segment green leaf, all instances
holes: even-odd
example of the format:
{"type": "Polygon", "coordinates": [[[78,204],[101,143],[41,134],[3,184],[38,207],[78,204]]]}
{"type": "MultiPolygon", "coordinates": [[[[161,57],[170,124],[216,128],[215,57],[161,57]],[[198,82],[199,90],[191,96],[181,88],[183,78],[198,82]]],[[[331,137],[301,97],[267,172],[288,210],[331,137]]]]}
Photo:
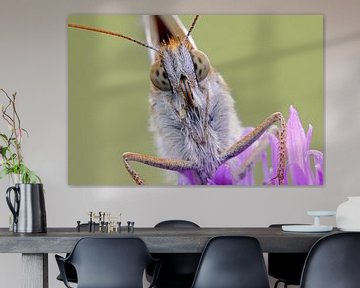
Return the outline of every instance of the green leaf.
{"type": "Polygon", "coordinates": [[[1,150],[1,154],[4,159],[6,156],[6,152],[8,151],[8,147],[2,147],[1,150]]]}
{"type": "Polygon", "coordinates": [[[33,171],[29,171],[28,175],[29,177],[30,183],[34,184],[38,183],[41,183],[40,179],[33,171]]]}
{"type": "Polygon", "coordinates": [[[0,133],[0,137],[3,138],[4,142],[8,142],[8,137],[4,134],[0,133]]]}
{"type": "Polygon", "coordinates": [[[27,137],[29,137],[29,134],[27,130],[23,128],[20,129],[25,132],[27,137]]]}
{"type": "Polygon", "coordinates": [[[41,183],[41,181],[40,177],[37,176],[34,171],[31,170],[26,166],[22,163],[18,165],[18,168],[20,172],[22,178],[22,182],[24,183],[28,183],[33,184],[41,183]]]}
{"type": "Polygon", "coordinates": [[[21,174],[21,170],[18,164],[16,164],[11,167],[9,167],[9,170],[11,170],[11,173],[17,174],[21,174]]]}
{"type": "Polygon", "coordinates": [[[15,153],[13,153],[10,158],[10,159],[14,159],[12,160],[17,159],[17,154],[15,153]]]}
{"type": "Polygon", "coordinates": [[[0,179],[1,179],[8,175],[9,174],[7,169],[4,169],[0,171],[0,179]]]}

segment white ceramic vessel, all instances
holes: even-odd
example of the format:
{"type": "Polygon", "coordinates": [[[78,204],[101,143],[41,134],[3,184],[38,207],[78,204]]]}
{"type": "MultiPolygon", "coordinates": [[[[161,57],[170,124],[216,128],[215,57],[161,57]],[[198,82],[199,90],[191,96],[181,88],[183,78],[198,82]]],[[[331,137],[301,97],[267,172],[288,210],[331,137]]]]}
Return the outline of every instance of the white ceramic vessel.
{"type": "Polygon", "coordinates": [[[348,200],[340,204],[337,209],[336,214],[336,223],[338,228],[343,231],[360,231],[360,196],[355,196],[357,197],[348,197],[348,200]]]}

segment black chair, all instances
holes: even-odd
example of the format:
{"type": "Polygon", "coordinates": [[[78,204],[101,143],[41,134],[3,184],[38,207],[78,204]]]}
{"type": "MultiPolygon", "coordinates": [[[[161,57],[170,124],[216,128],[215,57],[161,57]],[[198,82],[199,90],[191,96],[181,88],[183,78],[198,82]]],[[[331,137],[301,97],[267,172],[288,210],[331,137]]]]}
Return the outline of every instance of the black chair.
{"type": "Polygon", "coordinates": [[[193,222],[186,220],[166,220],[156,224],[154,227],[157,228],[199,228],[201,227],[197,224],[193,222]]]}
{"type": "Polygon", "coordinates": [[[221,236],[210,239],[202,255],[192,288],[269,288],[267,273],[261,248],[257,239],[252,237],[244,236],[221,236]]]}
{"type": "MultiPolygon", "coordinates": [[[[77,274],[75,269],[74,266],[69,263],[65,262],[64,266],[65,268],[65,273],[67,277],[68,282],[75,283],[77,283],[77,274]]],[[[87,223],[82,223],[80,226],[81,230],[85,228],[87,231],[89,228],[89,224],[87,223]]],[[[60,281],[64,282],[62,278],[61,274],[59,274],[56,279],[60,281]]],[[[99,223],[95,223],[95,228],[97,231],[99,227],[99,223]]],[[[67,253],[66,256],[67,258],[69,255],[69,253],[67,253]]]]}
{"type": "MultiPolygon", "coordinates": [[[[70,287],[65,270],[65,262],[73,265],[76,271],[78,283],[76,287],[81,288],[99,287],[104,288],[143,288],[143,275],[145,268],[156,260],[151,257],[145,244],[140,238],[109,238],[103,237],[101,238],[83,238],[78,241],[73,250],[68,257],[64,258],[58,255],[55,256],[60,272],[61,276],[66,287],[70,287]]],[[[157,265],[154,273],[156,281],[156,276],[158,272],[159,265],[157,265]]],[[[152,283],[149,287],[153,287],[152,283]]]]}
{"type": "MultiPolygon", "coordinates": [[[[200,253],[157,253],[152,255],[158,259],[161,259],[162,263],[161,269],[154,287],[159,288],[190,288],[192,284],[196,271],[201,255],[200,253]]],[[[198,225],[190,221],[184,220],[167,220],[159,223],[154,226],[159,229],[166,228],[200,228],[198,225]]],[[[147,270],[147,279],[151,281],[153,274],[153,268],[151,265],[147,270]]]]}
{"type": "MultiPolygon", "coordinates": [[[[64,272],[66,276],[68,282],[75,283],[77,283],[77,274],[74,266],[71,264],[67,262],[64,262],[64,272]]],[[[64,282],[63,278],[62,277],[60,273],[56,278],[58,280],[64,282]]],[[[66,256],[67,258],[69,254],[67,254],[66,256]]]]}
{"type": "Polygon", "coordinates": [[[356,288],[360,287],[360,232],[348,232],[329,235],[322,238],[316,242],[310,251],[304,267],[300,288],[356,288]]]}
{"type": "MultiPolygon", "coordinates": [[[[307,253],[268,253],[268,274],[277,280],[275,283],[274,288],[277,288],[280,283],[283,283],[285,288],[289,285],[300,285],[300,281],[302,272],[307,255],[307,253]]],[[[288,225],[286,224],[273,224],[268,227],[279,228],[283,225],[288,225]]]]}

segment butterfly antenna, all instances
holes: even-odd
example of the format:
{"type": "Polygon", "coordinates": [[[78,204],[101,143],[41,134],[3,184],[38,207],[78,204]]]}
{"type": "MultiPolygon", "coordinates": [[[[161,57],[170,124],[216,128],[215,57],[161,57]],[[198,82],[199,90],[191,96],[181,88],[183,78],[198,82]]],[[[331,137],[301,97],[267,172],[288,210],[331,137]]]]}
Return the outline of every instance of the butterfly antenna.
{"type": "Polygon", "coordinates": [[[187,34],[186,37],[188,38],[190,35],[193,29],[194,28],[199,17],[199,15],[196,15],[187,34]]]}
{"type": "Polygon", "coordinates": [[[126,36],[122,34],[109,31],[97,28],[90,27],[88,26],[70,23],[69,22],[68,27],[80,29],[89,31],[101,33],[112,36],[117,37],[123,38],[130,41],[142,46],[160,53],[160,50],[157,49],[147,44],[132,38],[128,36],[126,36]]]}

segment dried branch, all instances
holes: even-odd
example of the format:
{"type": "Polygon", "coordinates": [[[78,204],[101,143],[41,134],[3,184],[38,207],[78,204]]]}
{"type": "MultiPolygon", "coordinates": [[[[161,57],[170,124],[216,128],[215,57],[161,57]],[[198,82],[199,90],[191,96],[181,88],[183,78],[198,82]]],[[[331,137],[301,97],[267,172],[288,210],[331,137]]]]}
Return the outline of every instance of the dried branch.
{"type": "Polygon", "coordinates": [[[16,107],[16,93],[14,93],[10,96],[5,90],[0,88],[0,92],[4,94],[7,100],[7,105],[1,105],[1,116],[5,121],[8,124],[10,132],[8,133],[0,133],[0,141],[2,141],[4,145],[0,145],[0,151],[2,158],[0,165],[3,168],[0,172],[0,178],[4,178],[7,174],[11,174],[13,173],[22,175],[21,176],[23,183],[41,183],[40,178],[24,164],[23,159],[21,148],[22,140],[22,133],[25,132],[28,134],[26,130],[21,127],[21,120],[16,107]]]}

